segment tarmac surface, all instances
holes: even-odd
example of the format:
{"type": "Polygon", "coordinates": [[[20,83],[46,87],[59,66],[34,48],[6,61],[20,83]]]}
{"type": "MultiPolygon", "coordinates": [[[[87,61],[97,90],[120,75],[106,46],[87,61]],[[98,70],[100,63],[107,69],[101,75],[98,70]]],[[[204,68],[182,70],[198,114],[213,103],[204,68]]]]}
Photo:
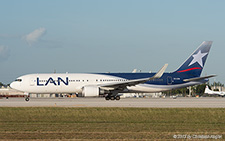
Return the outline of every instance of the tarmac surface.
{"type": "Polygon", "coordinates": [[[110,101],[107,101],[103,98],[30,98],[30,101],[26,102],[23,98],[8,98],[10,99],[2,98],[0,100],[0,107],[139,107],[160,108],[225,108],[225,98],[219,97],[203,97],[197,98],[193,97],[189,98],[179,97],[175,99],[170,98],[166,97],[167,98],[125,98],[118,101],[114,100],[115,101],[108,100],[110,101]]]}

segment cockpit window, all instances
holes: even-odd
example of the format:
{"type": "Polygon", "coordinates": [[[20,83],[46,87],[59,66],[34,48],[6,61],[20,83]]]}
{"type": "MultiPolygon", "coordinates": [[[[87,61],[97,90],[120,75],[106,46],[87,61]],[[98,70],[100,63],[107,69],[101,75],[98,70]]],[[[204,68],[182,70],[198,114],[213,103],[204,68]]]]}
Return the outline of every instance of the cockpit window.
{"type": "Polygon", "coordinates": [[[21,82],[23,80],[21,79],[16,79],[15,81],[21,82]]]}

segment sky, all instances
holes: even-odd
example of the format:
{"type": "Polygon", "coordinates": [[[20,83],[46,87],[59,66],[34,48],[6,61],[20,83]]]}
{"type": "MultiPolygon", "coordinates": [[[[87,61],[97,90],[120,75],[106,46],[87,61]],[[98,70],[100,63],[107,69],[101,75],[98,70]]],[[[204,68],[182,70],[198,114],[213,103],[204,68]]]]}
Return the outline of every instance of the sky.
{"type": "Polygon", "coordinates": [[[225,1],[221,0],[190,0],[186,1],[174,0],[37,0],[0,0],[0,82],[7,84],[11,82],[21,75],[33,73],[52,73],[55,71],[60,73],[101,72],[132,72],[133,69],[137,69],[143,72],[157,72],[165,63],[169,64],[167,71],[170,72],[176,70],[191,54],[203,41],[214,41],[204,68],[202,75],[218,74],[217,78],[211,78],[209,82],[218,81],[225,84],[225,67],[224,63],[225,43],[225,1]]]}

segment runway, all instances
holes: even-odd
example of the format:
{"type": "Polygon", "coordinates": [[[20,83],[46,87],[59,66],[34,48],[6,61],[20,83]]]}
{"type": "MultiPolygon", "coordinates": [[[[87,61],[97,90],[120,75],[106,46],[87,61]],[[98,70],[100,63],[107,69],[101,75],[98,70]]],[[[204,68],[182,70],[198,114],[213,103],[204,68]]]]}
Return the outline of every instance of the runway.
{"type": "Polygon", "coordinates": [[[179,97],[177,99],[165,98],[130,98],[122,99],[118,101],[110,101],[112,100],[107,101],[103,98],[30,98],[30,101],[28,102],[25,101],[24,98],[12,98],[6,99],[4,98],[0,99],[0,107],[139,107],[160,108],[225,108],[225,98],[218,97],[214,98],[215,97],[209,98],[197,98],[193,97],[189,98],[179,97]]]}

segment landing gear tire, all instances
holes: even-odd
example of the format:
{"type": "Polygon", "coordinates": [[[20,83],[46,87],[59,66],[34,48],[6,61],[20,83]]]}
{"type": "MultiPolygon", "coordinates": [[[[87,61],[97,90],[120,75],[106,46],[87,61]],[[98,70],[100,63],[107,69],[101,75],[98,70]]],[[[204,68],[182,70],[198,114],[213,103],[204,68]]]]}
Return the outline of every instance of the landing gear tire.
{"type": "Polygon", "coordinates": [[[114,100],[115,100],[115,97],[113,96],[109,99],[114,100]]]}
{"type": "Polygon", "coordinates": [[[26,96],[25,101],[29,101],[29,97],[27,97],[26,96]]]}
{"type": "Polygon", "coordinates": [[[109,100],[110,98],[111,97],[107,96],[106,95],[105,100],[109,100]]]}
{"type": "Polygon", "coordinates": [[[106,95],[105,100],[120,100],[120,96],[107,96],[106,95]]]}

